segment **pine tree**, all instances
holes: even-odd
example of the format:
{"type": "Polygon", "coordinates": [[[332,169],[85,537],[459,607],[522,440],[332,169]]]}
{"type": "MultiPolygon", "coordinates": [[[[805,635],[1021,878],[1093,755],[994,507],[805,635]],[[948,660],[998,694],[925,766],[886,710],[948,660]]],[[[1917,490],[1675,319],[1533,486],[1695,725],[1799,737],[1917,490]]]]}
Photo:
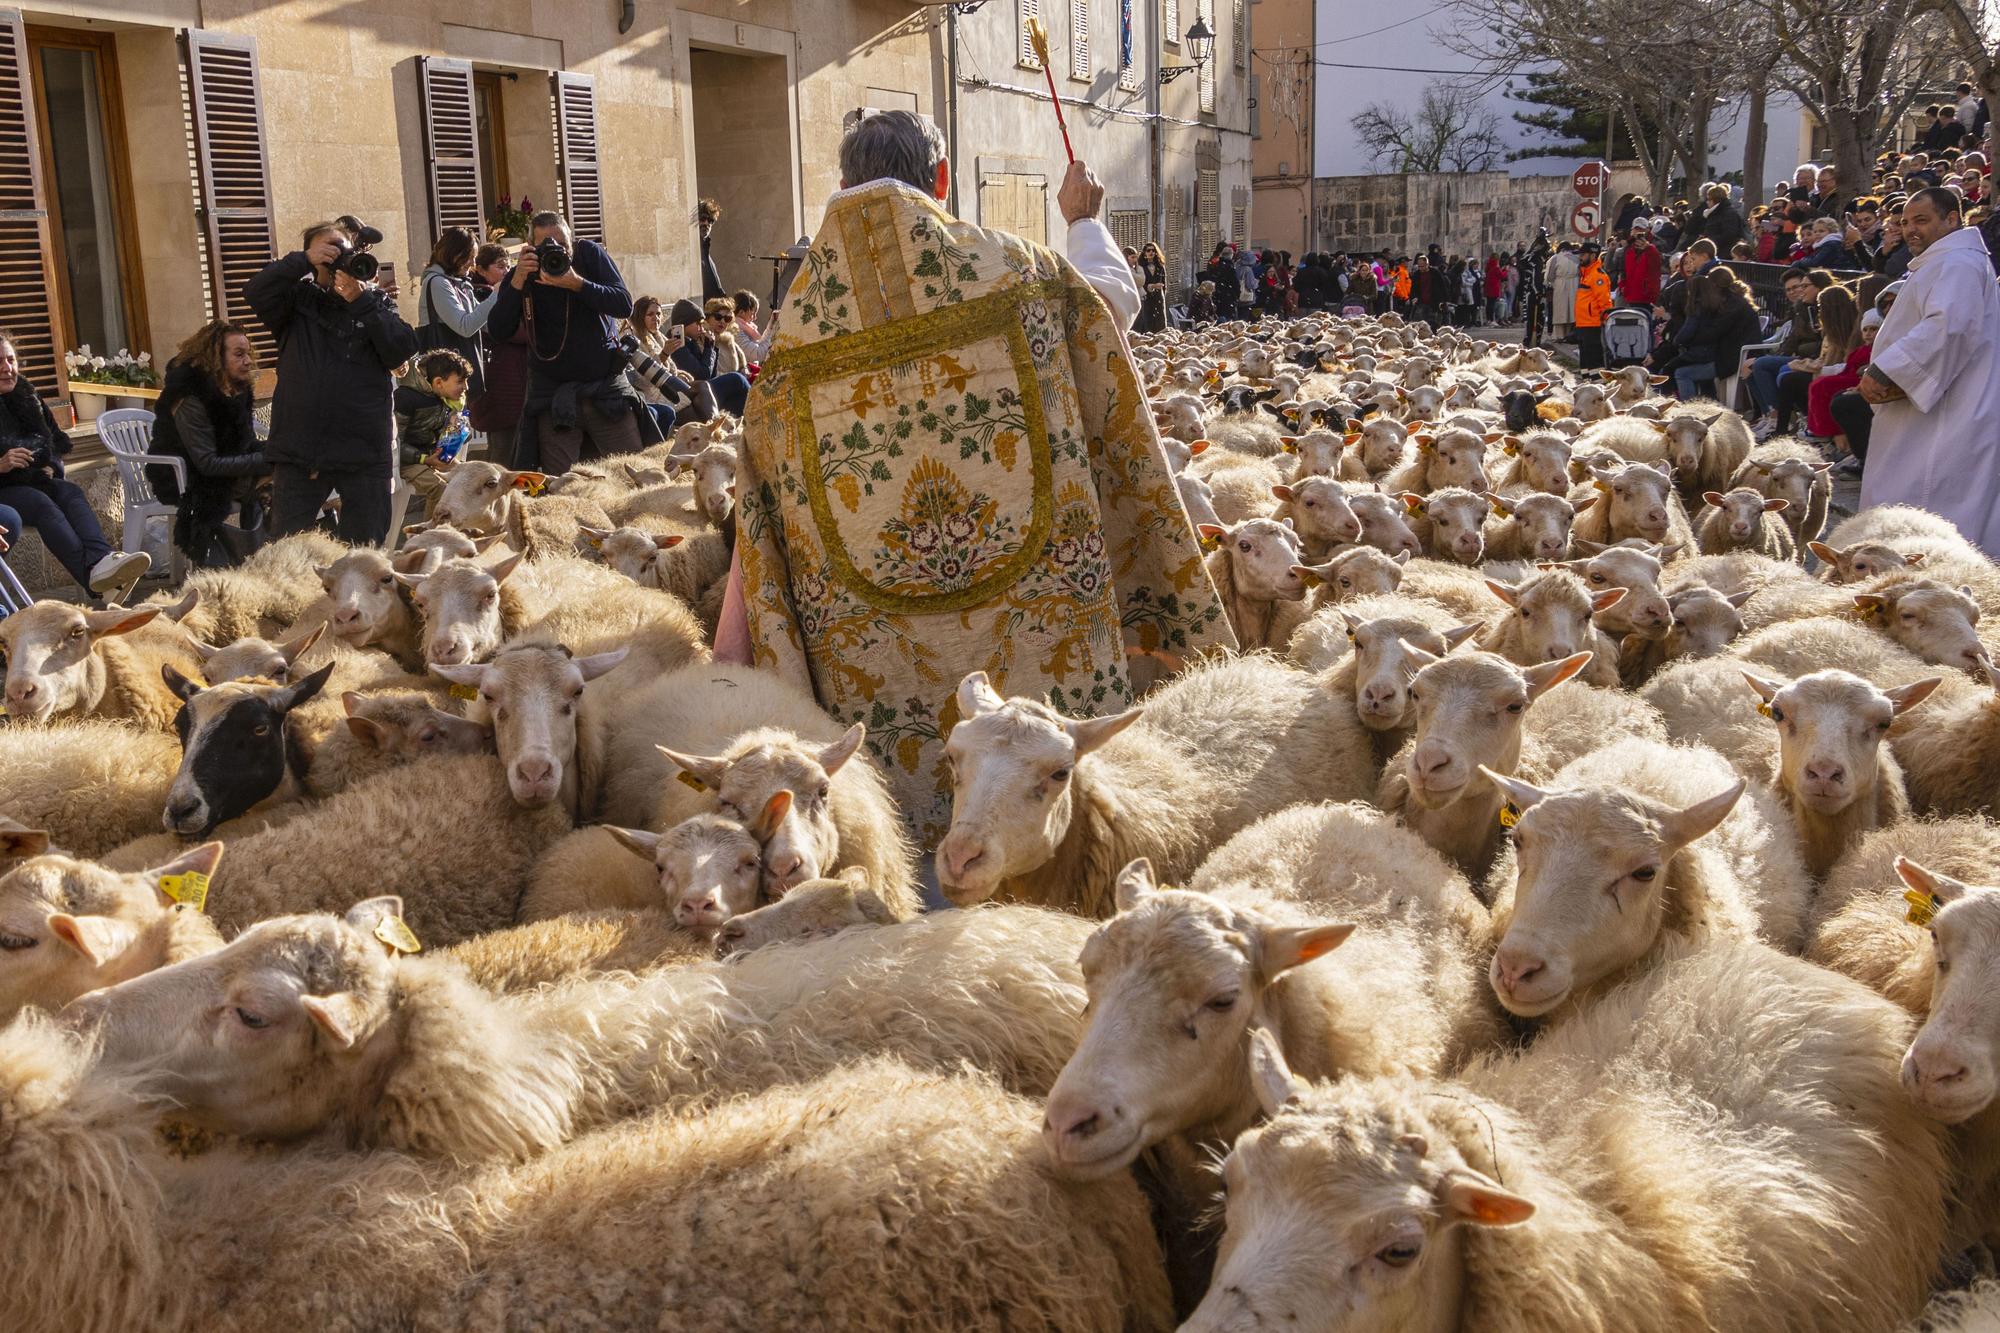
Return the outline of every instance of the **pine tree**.
{"type": "MultiPolygon", "coordinates": [[[[1601,100],[1595,99],[1582,89],[1564,82],[1558,73],[1528,72],[1524,77],[1527,86],[1509,88],[1509,97],[1541,109],[1513,112],[1513,119],[1541,138],[1508,155],[1511,161],[1545,157],[1601,157],[1605,149],[1608,110],[1601,100]]],[[[1613,160],[1625,160],[1637,156],[1628,127],[1621,117],[1614,149],[1613,160]]]]}

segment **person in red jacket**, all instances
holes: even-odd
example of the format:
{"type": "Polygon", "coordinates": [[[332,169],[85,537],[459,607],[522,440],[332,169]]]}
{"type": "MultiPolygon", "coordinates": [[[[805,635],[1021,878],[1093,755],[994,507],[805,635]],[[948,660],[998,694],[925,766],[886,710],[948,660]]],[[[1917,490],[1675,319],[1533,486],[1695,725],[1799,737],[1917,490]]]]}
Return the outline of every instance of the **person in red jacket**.
{"type": "Polygon", "coordinates": [[[1640,224],[1631,231],[1631,244],[1624,257],[1620,295],[1623,304],[1649,309],[1658,301],[1662,284],[1662,255],[1654,244],[1650,228],[1640,224]]]}
{"type": "Polygon", "coordinates": [[[1489,254],[1485,262],[1482,289],[1487,307],[1487,315],[1490,322],[1496,324],[1503,322],[1503,312],[1500,308],[1504,282],[1504,274],[1497,254],[1489,254]]]}

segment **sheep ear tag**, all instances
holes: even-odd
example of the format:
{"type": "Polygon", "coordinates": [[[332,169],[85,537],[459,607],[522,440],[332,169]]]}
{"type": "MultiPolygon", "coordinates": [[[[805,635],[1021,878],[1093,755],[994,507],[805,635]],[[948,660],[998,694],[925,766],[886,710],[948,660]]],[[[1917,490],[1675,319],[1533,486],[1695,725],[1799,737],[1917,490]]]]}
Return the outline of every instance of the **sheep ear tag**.
{"type": "Polygon", "coordinates": [[[546,491],[548,480],[545,474],[530,472],[517,475],[512,482],[513,489],[521,491],[531,497],[539,497],[546,491]]]}
{"type": "Polygon", "coordinates": [[[1505,456],[1512,457],[1517,456],[1519,452],[1519,447],[1517,443],[1511,439],[1503,445],[1503,452],[1505,456]]]}
{"type": "Polygon", "coordinates": [[[469,685],[454,682],[449,687],[449,694],[452,698],[470,702],[478,700],[480,696],[477,688],[469,685]]]}
{"type": "Polygon", "coordinates": [[[421,952],[423,946],[402,917],[395,915],[381,917],[372,933],[376,939],[391,949],[403,954],[415,954],[421,952]]]}
{"type": "Polygon", "coordinates": [[[676,774],[676,779],[684,785],[698,792],[705,792],[709,789],[702,779],[682,768],[676,774]]]}
{"type": "Polygon", "coordinates": [[[1205,552],[1212,552],[1219,549],[1221,541],[1220,537],[1209,535],[1201,535],[1198,539],[1200,549],[1205,552]]]}
{"type": "Polygon", "coordinates": [[[1756,710],[1759,714],[1767,719],[1774,718],[1774,712],[1769,702],[1760,700],[1756,706],[1756,710]]]}
{"type": "Polygon", "coordinates": [[[586,541],[591,550],[601,551],[604,543],[604,539],[597,537],[587,537],[586,541]]]}
{"type": "Polygon", "coordinates": [[[1937,901],[1933,896],[1920,890],[1912,888],[1905,891],[1903,897],[1909,905],[1905,918],[1908,923],[1921,927],[1928,926],[1936,913],[1937,901]]]}
{"type": "Polygon", "coordinates": [[[1408,512],[1412,514],[1423,514],[1425,510],[1425,503],[1422,498],[1414,496],[1405,496],[1403,500],[1408,512]]]}
{"type": "Polygon", "coordinates": [[[1301,566],[1300,578],[1303,585],[1309,588],[1321,586],[1323,582],[1320,576],[1301,566]]]}
{"type": "Polygon", "coordinates": [[[1504,829],[1512,829],[1518,824],[1521,817],[1521,812],[1518,806],[1511,800],[1503,803],[1498,816],[1499,825],[1504,829]]]}
{"type": "Polygon", "coordinates": [[[1505,505],[1496,503],[1492,507],[1492,511],[1495,517],[1502,519],[1506,519],[1512,516],[1513,511],[1505,505]]]}
{"type": "Polygon", "coordinates": [[[181,874],[162,875],[159,880],[160,891],[178,905],[190,907],[198,913],[204,912],[211,876],[199,871],[191,871],[181,874]]]}

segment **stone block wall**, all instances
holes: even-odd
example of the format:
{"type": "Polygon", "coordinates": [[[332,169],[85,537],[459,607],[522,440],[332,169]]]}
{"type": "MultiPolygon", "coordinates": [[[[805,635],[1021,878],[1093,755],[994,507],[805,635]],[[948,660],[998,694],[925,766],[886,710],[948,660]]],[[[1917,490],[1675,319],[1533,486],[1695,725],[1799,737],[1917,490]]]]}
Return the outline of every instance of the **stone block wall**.
{"type": "Polygon", "coordinates": [[[1408,173],[1318,178],[1313,184],[1313,246],[1326,251],[1414,253],[1435,242],[1448,254],[1481,254],[1531,243],[1537,226],[1548,227],[1553,237],[1563,235],[1574,199],[1567,176],[1511,177],[1503,172],[1422,174],[1408,173]]]}

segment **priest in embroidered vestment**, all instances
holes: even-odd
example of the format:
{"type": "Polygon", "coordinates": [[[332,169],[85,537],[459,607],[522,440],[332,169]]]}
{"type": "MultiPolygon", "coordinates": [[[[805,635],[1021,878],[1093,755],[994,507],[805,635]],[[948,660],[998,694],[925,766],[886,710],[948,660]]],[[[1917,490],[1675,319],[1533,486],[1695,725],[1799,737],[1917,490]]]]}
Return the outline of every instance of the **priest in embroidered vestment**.
{"type": "MultiPolygon", "coordinates": [[[[949,182],[941,137],[927,118],[896,110],[874,114],[852,128],[841,148],[842,180],[788,295],[781,329],[745,408],[737,550],[749,660],[804,685],[837,720],[862,723],[914,835],[928,847],[947,829],[952,788],[940,762],[943,738],[956,720],[955,688],[967,672],[985,670],[1004,694],[1034,697],[1073,717],[1119,712],[1133,702],[1132,666],[1148,681],[1233,641],[1162,449],[1116,317],[1074,264],[1040,245],[955,219],[940,206],[949,182]]],[[[721,656],[734,619],[725,609],[721,656]]]]}

